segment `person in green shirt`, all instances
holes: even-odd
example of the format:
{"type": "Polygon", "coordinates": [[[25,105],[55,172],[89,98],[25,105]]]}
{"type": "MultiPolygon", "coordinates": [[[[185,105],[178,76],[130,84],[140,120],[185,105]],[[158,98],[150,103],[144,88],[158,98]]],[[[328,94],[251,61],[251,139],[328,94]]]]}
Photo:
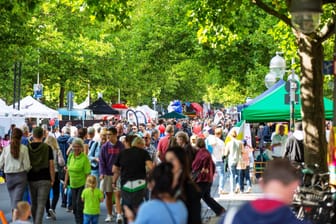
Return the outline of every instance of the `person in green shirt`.
{"type": "Polygon", "coordinates": [[[84,189],[87,176],[91,173],[91,167],[90,162],[87,156],[83,153],[84,148],[84,144],[83,140],[79,138],[75,138],[72,143],[72,152],[69,154],[67,162],[67,169],[64,184],[64,188],[66,189],[70,178],[70,186],[72,193],[72,199],[73,211],[75,218],[76,224],[83,224],[83,212],[84,204],[81,198],[81,194],[84,189]]]}
{"type": "Polygon", "coordinates": [[[100,202],[103,202],[104,198],[103,194],[101,190],[97,188],[97,180],[95,176],[91,175],[89,175],[86,180],[86,187],[83,191],[81,195],[82,200],[84,203],[84,220],[83,224],[98,224],[98,222],[100,211],[100,202]]]}

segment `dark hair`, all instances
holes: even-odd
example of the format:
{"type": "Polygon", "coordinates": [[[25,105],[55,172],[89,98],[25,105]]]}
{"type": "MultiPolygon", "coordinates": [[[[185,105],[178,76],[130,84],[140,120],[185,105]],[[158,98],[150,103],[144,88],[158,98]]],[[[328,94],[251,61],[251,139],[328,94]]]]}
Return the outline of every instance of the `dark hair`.
{"type": "MultiPolygon", "coordinates": [[[[167,149],[166,153],[170,152],[174,154],[178,160],[181,165],[182,169],[182,172],[179,178],[179,183],[177,187],[175,189],[176,191],[181,190],[181,195],[182,199],[184,198],[186,194],[184,185],[188,182],[194,183],[193,182],[191,179],[191,172],[190,168],[191,166],[189,161],[187,155],[186,151],[181,147],[179,146],[175,146],[177,147],[171,147],[167,149]]],[[[194,184],[196,189],[198,189],[195,184],[194,184]]]]}
{"type": "Polygon", "coordinates": [[[130,134],[131,135],[127,135],[125,138],[125,140],[129,145],[130,147],[133,141],[137,136],[138,135],[134,135],[130,134]]]}
{"type": "Polygon", "coordinates": [[[110,127],[106,130],[110,132],[114,135],[118,134],[117,133],[117,129],[113,126],[110,127]]]}
{"type": "Polygon", "coordinates": [[[36,138],[41,139],[43,136],[43,129],[40,127],[35,127],[33,130],[33,137],[36,138]]]}
{"type": "Polygon", "coordinates": [[[206,141],[202,138],[197,138],[196,142],[196,146],[199,148],[205,148],[206,147],[205,142],[206,141]]]}
{"type": "Polygon", "coordinates": [[[160,198],[160,193],[168,193],[172,196],[174,195],[173,188],[172,190],[173,176],[172,167],[173,167],[171,163],[163,162],[156,166],[150,174],[148,178],[149,182],[153,181],[155,182],[154,187],[152,190],[152,197],[155,198],[160,198]]]}
{"type": "Polygon", "coordinates": [[[10,151],[12,156],[14,159],[18,159],[20,154],[20,151],[21,139],[23,135],[23,134],[22,130],[18,128],[14,128],[12,132],[10,147],[10,151]]]}
{"type": "Polygon", "coordinates": [[[171,136],[169,139],[169,144],[168,142],[169,146],[170,147],[177,147],[178,145],[177,140],[175,136],[171,136]]]}
{"type": "Polygon", "coordinates": [[[273,180],[277,180],[284,184],[285,185],[287,185],[291,183],[300,179],[300,173],[298,169],[294,167],[288,159],[276,159],[268,162],[262,176],[263,177],[263,181],[266,185],[269,181],[273,180]]]}
{"type": "Polygon", "coordinates": [[[84,139],[87,134],[87,128],[78,128],[78,130],[77,134],[78,132],[77,136],[82,139],[84,139]]]}

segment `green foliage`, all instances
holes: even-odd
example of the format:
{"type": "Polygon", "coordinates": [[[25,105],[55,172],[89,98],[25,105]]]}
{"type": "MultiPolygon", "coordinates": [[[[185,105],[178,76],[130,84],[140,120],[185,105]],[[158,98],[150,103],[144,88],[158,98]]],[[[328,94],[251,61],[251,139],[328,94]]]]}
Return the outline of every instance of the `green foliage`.
{"type": "MultiPolygon", "coordinates": [[[[144,103],[151,104],[152,97],[156,97],[159,103],[165,104],[174,99],[185,101],[209,101],[213,103],[222,103],[228,106],[243,103],[247,97],[255,97],[265,90],[264,77],[269,71],[269,62],[277,50],[283,52],[289,69],[291,57],[296,59],[295,68],[298,74],[299,66],[294,37],[289,27],[285,23],[259,9],[251,0],[225,1],[198,0],[194,1],[170,0],[145,0],[141,1],[119,0],[75,0],[49,1],[4,1],[0,3],[0,66],[3,85],[0,97],[7,99],[8,103],[12,102],[13,64],[17,61],[23,62],[22,95],[32,95],[32,85],[37,82],[37,74],[44,87],[44,102],[53,107],[64,106],[66,93],[72,90],[75,94],[75,101],[79,103],[85,99],[90,85],[91,98],[95,99],[98,93],[102,91],[105,101],[116,103],[119,88],[122,100],[133,106],[144,103]]],[[[284,15],[288,12],[284,1],[267,1],[266,4],[284,15]]],[[[333,42],[325,42],[326,53],[331,59],[333,42]]]]}

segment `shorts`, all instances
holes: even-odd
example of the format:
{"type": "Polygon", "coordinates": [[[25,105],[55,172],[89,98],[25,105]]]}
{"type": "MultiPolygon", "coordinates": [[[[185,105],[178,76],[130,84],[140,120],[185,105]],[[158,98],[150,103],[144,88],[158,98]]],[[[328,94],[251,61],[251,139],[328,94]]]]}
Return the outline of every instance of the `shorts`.
{"type": "Polygon", "coordinates": [[[104,177],[100,182],[100,190],[103,192],[113,192],[112,183],[112,176],[104,175],[104,177]]]}
{"type": "Polygon", "coordinates": [[[104,175],[104,179],[100,181],[100,190],[103,192],[113,192],[120,191],[120,176],[118,179],[116,183],[116,188],[113,189],[112,186],[113,176],[104,175]]]}

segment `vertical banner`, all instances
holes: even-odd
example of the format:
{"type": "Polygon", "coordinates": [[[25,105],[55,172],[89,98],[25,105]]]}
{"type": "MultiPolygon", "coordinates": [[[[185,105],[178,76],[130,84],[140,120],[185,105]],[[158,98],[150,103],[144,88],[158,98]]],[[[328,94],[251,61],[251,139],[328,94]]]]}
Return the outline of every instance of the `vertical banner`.
{"type": "Polygon", "coordinates": [[[39,99],[43,97],[43,85],[41,84],[34,84],[33,87],[34,94],[33,97],[37,99],[39,99]]]}

